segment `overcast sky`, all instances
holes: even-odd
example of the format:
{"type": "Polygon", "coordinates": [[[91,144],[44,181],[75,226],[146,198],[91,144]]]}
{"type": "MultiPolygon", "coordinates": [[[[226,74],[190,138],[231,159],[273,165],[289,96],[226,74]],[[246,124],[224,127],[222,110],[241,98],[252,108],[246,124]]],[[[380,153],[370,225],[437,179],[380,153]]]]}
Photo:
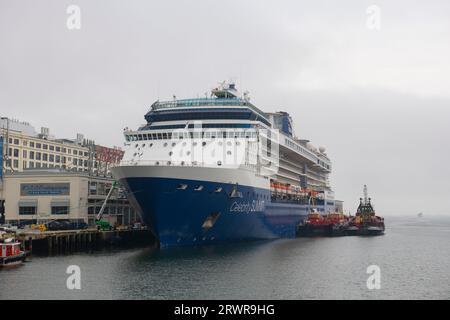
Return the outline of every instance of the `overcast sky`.
{"type": "Polygon", "coordinates": [[[292,114],[297,135],[310,140],[318,146],[325,146],[333,163],[332,184],[338,198],[344,200],[346,209],[355,211],[364,183],[368,186],[379,214],[450,214],[450,1],[366,1],[362,0],[324,1],[232,1],[193,0],[189,1],[128,1],[98,0],[46,1],[0,0],[0,114],[30,122],[37,128],[48,126],[56,136],[74,138],[78,131],[104,145],[123,145],[123,127],[136,128],[145,121],[143,117],[155,99],[185,98],[202,96],[220,81],[232,79],[242,88],[249,91],[253,102],[265,111],[286,111],[292,114]],[[67,7],[73,3],[81,8],[81,29],[67,29],[67,7]],[[375,4],[380,10],[379,20],[373,20],[374,12],[366,9],[375,4]]]}

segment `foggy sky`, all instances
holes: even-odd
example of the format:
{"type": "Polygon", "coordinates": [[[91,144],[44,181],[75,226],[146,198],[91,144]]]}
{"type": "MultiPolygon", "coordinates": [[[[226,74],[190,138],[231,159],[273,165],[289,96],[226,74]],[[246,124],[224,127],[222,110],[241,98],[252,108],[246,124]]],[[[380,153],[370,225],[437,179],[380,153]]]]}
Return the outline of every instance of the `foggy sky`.
{"type": "Polygon", "coordinates": [[[450,214],[450,103],[450,2],[446,1],[274,1],[216,1],[208,0],[174,1],[121,1],[103,0],[41,1],[0,0],[0,114],[32,123],[38,129],[46,125],[55,136],[74,138],[78,131],[100,144],[122,146],[122,128],[136,128],[145,121],[143,116],[156,99],[201,97],[221,80],[235,80],[239,88],[250,92],[252,102],[265,111],[287,111],[294,118],[296,135],[310,140],[317,146],[325,146],[333,164],[331,182],[337,198],[344,200],[346,210],[355,211],[364,183],[368,188],[379,214],[450,214]],[[68,30],[66,9],[72,3],[81,8],[81,30],[68,30]],[[381,30],[370,30],[366,25],[368,6],[374,4],[381,9],[381,30]]]}

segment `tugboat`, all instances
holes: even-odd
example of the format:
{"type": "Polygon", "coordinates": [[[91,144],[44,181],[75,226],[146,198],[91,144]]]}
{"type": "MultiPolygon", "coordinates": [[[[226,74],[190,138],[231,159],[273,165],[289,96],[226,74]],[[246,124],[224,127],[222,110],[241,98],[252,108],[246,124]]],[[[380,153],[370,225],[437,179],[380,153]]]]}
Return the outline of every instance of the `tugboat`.
{"type": "Polygon", "coordinates": [[[364,199],[360,197],[360,202],[355,216],[351,218],[346,231],[347,235],[379,235],[384,233],[385,229],[384,218],[377,216],[373,207],[371,203],[371,198],[368,197],[367,188],[364,184],[364,199]]]}
{"type": "Polygon", "coordinates": [[[322,216],[317,210],[318,209],[312,208],[306,219],[302,223],[298,225],[297,230],[297,237],[322,236],[341,236],[345,235],[349,222],[348,217],[343,214],[338,212],[330,213],[326,216],[322,216]]]}
{"type": "Polygon", "coordinates": [[[12,266],[20,264],[24,261],[26,257],[26,253],[20,249],[20,242],[16,241],[15,238],[4,238],[0,237],[0,267],[12,266]]]}
{"type": "Polygon", "coordinates": [[[297,236],[302,237],[316,236],[325,235],[329,228],[329,226],[325,218],[314,208],[311,211],[306,218],[297,228],[297,236]]]}

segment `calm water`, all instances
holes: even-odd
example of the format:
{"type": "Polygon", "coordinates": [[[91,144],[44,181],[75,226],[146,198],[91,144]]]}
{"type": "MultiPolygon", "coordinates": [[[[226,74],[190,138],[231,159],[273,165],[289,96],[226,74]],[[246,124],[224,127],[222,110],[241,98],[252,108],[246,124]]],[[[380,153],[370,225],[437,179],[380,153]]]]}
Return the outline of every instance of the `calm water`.
{"type": "Polygon", "coordinates": [[[7,299],[165,299],[381,299],[433,299],[450,299],[450,219],[444,218],[387,218],[387,235],[376,237],[349,237],[282,240],[191,248],[171,249],[159,251],[146,248],[121,251],[50,257],[33,257],[31,262],[17,268],[0,270],[0,299],[7,299]],[[368,290],[366,286],[366,268],[374,263],[381,268],[381,290],[368,290]],[[78,265],[81,269],[81,290],[67,290],[65,269],[70,265],[78,265]]]}

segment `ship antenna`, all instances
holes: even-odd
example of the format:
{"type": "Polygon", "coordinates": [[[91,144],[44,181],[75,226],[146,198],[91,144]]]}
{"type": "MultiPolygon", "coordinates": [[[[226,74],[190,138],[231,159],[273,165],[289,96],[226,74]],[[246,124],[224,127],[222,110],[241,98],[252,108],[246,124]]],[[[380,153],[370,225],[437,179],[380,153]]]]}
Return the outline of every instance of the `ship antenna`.
{"type": "Polygon", "coordinates": [[[367,187],[368,186],[364,185],[364,190],[363,188],[364,196],[364,201],[366,205],[368,202],[368,192],[367,187]]]}

